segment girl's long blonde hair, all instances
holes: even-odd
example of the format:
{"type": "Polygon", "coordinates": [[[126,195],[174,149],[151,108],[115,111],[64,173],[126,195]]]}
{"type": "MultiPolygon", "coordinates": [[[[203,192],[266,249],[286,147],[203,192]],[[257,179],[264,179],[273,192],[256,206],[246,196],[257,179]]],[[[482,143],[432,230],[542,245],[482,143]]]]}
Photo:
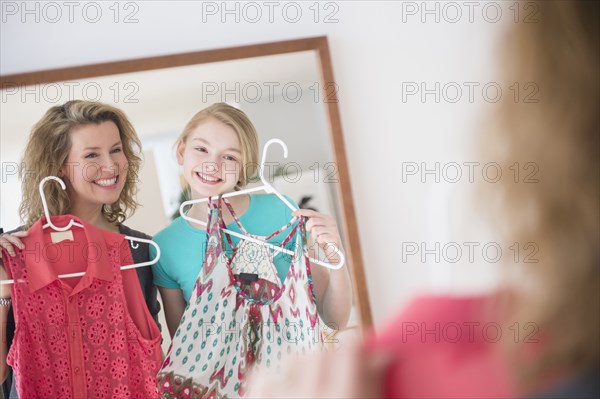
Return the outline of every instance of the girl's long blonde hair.
{"type": "MultiPolygon", "coordinates": [[[[138,205],[135,198],[139,169],[142,161],[140,156],[141,144],[133,127],[123,112],[116,108],[102,103],[78,100],[72,100],[63,105],[50,108],[33,128],[25,148],[19,176],[22,181],[23,198],[19,210],[21,218],[27,228],[43,215],[43,206],[38,190],[38,184],[46,176],[60,176],[60,170],[67,158],[71,147],[70,132],[77,127],[111,121],[118,127],[124,153],[128,161],[127,178],[123,189],[117,202],[103,205],[102,213],[108,221],[120,223],[133,213],[138,205]]],[[[71,203],[67,191],[61,189],[58,184],[48,184],[44,187],[49,209],[51,215],[59,215],[69,213],[71,203]]]]}
{"type": "Polygon", "coordinates": [[[521,262],[506,267],[518,275],[517,281],[512,281],[516,300],[512,316],[525,323],[536,323],[541,341],[540,355],[531,360],[523,346],[517,346],[514,361],[523,381],[530,383],[551,372],[577,373],[600,362],[600,238],[599,89],[599,23],[600,19],[598,2],[536,1],[536,21],[514,25],[505,42],[504,60],[505,84],[521,88],[520,96],[509,95],[502,100],[490,133],[483,138],[486,153],[512,175],[485,189],[487,207],[495,212],[496,226],[502,226],[508,245],[517,242],[522,252],[527,242],[531,244],[527,253],[521,252],[521,262]],[[523,262],[525,254],[533,255],[528,263],[523,262]]]}

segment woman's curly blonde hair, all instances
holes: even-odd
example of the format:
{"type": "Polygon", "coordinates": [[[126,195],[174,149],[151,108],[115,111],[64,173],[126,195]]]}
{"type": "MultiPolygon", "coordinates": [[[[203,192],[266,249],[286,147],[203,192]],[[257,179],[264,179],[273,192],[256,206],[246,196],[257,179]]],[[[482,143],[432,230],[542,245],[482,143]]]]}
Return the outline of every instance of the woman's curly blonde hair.
{"type": "MultiPolygon", "coordinates": [[[[97,102],[75,100],[50,108],[33,128],[24,151],[19,177],[22,181],[23,196],[19,212],[26,229],[43,215],[43,207],[38,188],[39,183],[43,178],[51,175],[58,176],[68,156],[71,146],[70,132],[77,127],[111,121],[118,127],[124,153],[128,162],[127,176],[124,187],[117,202],[103,205],[102,212],[107,221],[121,223],[134,212],[138,204],[135,198],[139,169],[141,165],[141,143],[132,125],[122,111],[109,105],[97,102]]],[[[67,191],[61,189],[58,184],[46,184],[45,192],[51,216],[69,213],[71,204],[67,191]]]]}

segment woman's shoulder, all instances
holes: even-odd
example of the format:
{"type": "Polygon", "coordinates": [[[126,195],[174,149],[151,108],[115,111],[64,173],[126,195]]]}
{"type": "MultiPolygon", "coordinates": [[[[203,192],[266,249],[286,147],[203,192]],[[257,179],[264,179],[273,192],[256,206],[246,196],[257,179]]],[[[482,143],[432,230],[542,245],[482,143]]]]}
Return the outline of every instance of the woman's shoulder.
{"type": "Polygon", "coordinates": [[[138,238],[147,239],[152,239],[152,237],[140,231],[131,228],[125,225],[121,224],[120,226],[119,224],[119,232],[122,234],[138,238]]]}

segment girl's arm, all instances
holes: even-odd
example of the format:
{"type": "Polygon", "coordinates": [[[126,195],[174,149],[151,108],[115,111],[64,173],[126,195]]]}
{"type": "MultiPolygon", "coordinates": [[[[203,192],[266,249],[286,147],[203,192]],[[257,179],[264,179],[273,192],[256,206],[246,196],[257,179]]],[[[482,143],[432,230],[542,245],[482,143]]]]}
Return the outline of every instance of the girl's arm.
{"type": "MultiPolygon", "coordinates": [[[[346,327],[349,317],[352,304],[352,291],[350,278],[347,266],[337,270],[333,270],[311,263],[311,268],[318,311],[321,318],[328,326],[334,329],[342,329],[346,327]]],[[[343,251],[340,235],[335,220],[330,216],[306,209],[301,209],[294,212],[293,216],[304,216],[310,219],[306,222],[306,228],[310,235],[309,250],[309,256],[319,259],[315,242],[329,255],[332,250],[327,246],[334,245],[343,251]]],[[[328,257],[328,262],[334,263],[338,261],[336,254],[328,257]]]]}
{"type": "Polygon", "coordinates": [[[174,336],[184,313],[186,305],[181,289],[175,288],[170,288],[158,287],[162,299],[166,322],[171,338],[174,336]]]}

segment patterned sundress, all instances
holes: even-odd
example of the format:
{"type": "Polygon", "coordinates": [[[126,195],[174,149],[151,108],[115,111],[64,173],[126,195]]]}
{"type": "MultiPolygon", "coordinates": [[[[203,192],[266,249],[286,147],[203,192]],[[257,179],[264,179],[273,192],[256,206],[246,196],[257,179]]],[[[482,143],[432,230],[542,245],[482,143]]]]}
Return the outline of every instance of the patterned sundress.
{"type": "Polygon", "coordinates": [[[267,237],[252,236],[244,229],[227,199],[209,200],[208,240],[205,258],[189,301],[158,376],[159,390],[162,398],[201,398],[240,397],[246,393],[245,379],[254,367],[277,368],[284,357],[303,354],[323,348],[309,261],[307,257],[304,218],[300,218],[280,245],[284,248],[295,236],[295,248],[286,277],[282,283],[273,262],[273,255],[267,247],[243,239],[234,247],[230,237],[222,232],[224,226],[220,204],[225,203],[243,234],[265,241],[288,229],[291,222],[267,237]],[[228,241],[231,251],[227,251],[224,240],[228,241]]]}

